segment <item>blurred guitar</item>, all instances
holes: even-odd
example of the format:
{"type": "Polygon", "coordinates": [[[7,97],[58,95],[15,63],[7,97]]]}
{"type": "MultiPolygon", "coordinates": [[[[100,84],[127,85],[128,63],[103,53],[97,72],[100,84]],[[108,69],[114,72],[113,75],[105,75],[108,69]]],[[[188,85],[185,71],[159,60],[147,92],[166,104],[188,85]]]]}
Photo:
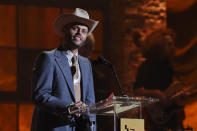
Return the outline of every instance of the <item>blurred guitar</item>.
{"type": "Polygon", "coordinates": [[[177,83],[174,84],[164,91],[164,93],[166,96],[168,103],[164,105],[160,103],[156,103],[149,106],[148,105],[146,109],[145,107],[145,113],[147,113],[148,120],[149,118],[154,124],[159,126],[167,124],[167,123],[179,109],[180,107],[178,108],[175,103],[180,103],[181,101],[182,100],[192,96],[196,94],[197,93],[197,89],[196,86],[187,86],[183,88],[181,84],[177,83]]]}

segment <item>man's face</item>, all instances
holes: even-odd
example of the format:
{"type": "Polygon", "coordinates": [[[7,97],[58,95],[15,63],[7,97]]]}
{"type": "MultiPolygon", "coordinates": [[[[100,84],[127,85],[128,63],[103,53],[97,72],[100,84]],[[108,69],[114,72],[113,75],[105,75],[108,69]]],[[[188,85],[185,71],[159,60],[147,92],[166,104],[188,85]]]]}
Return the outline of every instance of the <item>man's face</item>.
{"type": "Polygon", "coordinates": [[[164,47],[167,54],[173,55],[175,48],[174,41],[172,37],[173,36],[167,35],[165,37],[165,42],[164,40],[165,44],[164,42],[165,46],[164,47]]]}
{"type": "Polygon", "coordinates": [[[75,48],[81,48],[79,47],[83,46],[84,43],[87,37],[88,33],[88,27],[84,25],[80,24],[72,24],[65,27],[65,38],[71,45],[72,43],[71,47],[72,46],[75,48]]]}

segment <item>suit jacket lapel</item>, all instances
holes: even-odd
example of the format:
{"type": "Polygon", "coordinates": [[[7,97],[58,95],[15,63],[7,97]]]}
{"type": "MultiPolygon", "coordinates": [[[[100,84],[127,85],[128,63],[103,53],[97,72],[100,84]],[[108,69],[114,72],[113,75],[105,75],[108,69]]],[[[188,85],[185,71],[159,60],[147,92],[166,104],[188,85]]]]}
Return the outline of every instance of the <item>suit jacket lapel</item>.
{"type": "Polygon", "coordinates": [[[59,66],[63,74],[66,81],[71,92],[71,95],[74,102],[75,100],[75,96],[74,98],[75,93],[74,92],[74,88],[72,76],[70,68],[67,57],[65,57],[67,56],[62,53],[64,52],[57,49],[55,55],[57,56],[56,59],[57,63],[59,66]]]}
{"type": "Polygon", "coordinates": [[[87,77],[88,79],[87,75],[88,76],[87,72],[88,72],[87,66],[88,67],[87,65],[88,63],[84,61],[82,57],[80,56],[78,57],[79,63],[81,74],[81,84],[82,82],[81,86],[82,84],[81,90],[82,88],[82,97],[83,101],[85,101],[85,97],[86,93],[85,95],[86,90],[86,86],[84,85],[86,85],[88,81],[87,77]]]}

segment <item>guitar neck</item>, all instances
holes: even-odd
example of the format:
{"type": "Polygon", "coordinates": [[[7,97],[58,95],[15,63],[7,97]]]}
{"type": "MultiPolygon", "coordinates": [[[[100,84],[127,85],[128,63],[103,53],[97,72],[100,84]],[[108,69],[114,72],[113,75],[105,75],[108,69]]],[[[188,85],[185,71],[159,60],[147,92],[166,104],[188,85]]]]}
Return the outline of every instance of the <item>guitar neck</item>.
{"type": "Polygon", "coordinates": [[[184,88],[183,86],[182,89],[176,92],[173,91],[173,95],[171,92],[171,96],[168,96],[168,98],[172,101],[177,102],[175,101],[181,100],[179,99],[184,97],[184,99],[189,98],[187,97],[191,97],[197,93],[197,89],[196,86],[189,86],[184,88]]]}

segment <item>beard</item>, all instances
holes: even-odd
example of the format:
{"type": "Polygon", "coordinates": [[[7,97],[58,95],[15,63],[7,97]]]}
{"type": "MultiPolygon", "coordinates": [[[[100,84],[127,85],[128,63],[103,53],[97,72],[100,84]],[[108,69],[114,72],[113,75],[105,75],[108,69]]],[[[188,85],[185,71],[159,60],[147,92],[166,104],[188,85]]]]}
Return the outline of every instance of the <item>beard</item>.
{"type": "Polygon", "coordinates": [[[79,44],[74,43],[76,42],[70,41],[71,45],[74,49],[78,49],[83,46],[84,46],[85,42],[86,41],[83,41],[79,44]]]}
{"type": "Polygon", "coordinates": [[[73,41],[73,36],[69,35],[66,35],[63,39],[63,43],[64,47],[68,47],[66,48],[73,50],[74,49],[78,49],[83,46],[85,45],[85,40],[83,41],[80,42],[82,43],[78,43],[78,44],[73,41]]]}

